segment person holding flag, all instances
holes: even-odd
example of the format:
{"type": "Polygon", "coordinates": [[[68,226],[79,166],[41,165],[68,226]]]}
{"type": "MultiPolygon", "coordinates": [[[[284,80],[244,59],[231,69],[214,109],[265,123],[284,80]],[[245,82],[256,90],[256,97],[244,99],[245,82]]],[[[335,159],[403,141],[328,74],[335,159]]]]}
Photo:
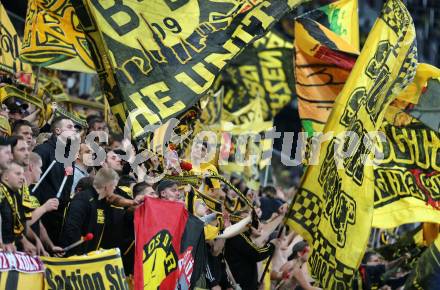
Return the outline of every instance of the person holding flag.
{"type": "MultiPolygon", "coordinates": [[[[63,181],[65,174],[65,169],[63,163],[56,162],[55,153],[58,139],[63,142],[59,137],[62,135],[65,137],[73,137],[76,133],[75,127],[73,121],[66,117],[62,116],[60,117],[55,117],[51,124],[52,136],[44,143],[38,146],[33,150],[41,157],[43,164],[41,169],[45,174],[48,170],[47,177],[43,174],[41,183],[37,184],[34,188],[35,191],[33,193],[42,205],[48,200],[55,197],[63,181]],[[53,167],[49,168],[54,161],[55,163],[53,167]]],[[[68,203],[73,180],[73,175],[68,175],[63,190],[61,191],[60,202],[58,210],[49,213],[43,216],[42,221],[48,232],[49,237],[55,244],[59,244],[59,235],[61,232],[64,210],[68,203]]],[[[70,148],[67,148],[68,154],[70,154],[70,148]]]]}

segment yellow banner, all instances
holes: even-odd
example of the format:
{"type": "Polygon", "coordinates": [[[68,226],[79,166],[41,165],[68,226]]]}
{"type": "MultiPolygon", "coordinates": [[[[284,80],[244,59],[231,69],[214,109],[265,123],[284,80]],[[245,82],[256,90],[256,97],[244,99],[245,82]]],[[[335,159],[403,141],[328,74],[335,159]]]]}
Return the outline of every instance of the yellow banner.
{"type": "Polygon", "coordinates": [[[139,141],[150,134],[142,129],[147,125],[163,123],[174,117],[178,117],[196,103],[211,87],[216,77],[227,64],[249,44],[263,35],[270,27],[286,13],[303,1],[299,0],[229,0],[207,1],[188,0],[182,1],[157,0],[143,1],[127,0],[123,2],[77,0],[72,2],[87,36],[101,84],[112,110],[120,125],[125,124],[127,118],[131,121],[133,137],[139,141]]]}
{"type": "Polygon", "coordinates": [[[228,174],[237,173],[241,173],[250,188],[258,189],[259,185],[259,168],[266,166],[270,163],[270,156],[265,152],[272,152],[273,139],[264,138],[264,132],[270,129],[273,125],[272,121],[264,121],[261,103],[262,99],[256,98],[243,108],[233,113],[228,112],[223,109],[221,125],[222,124],[221,144],[220,151],[219,168],[224,172],[228,174]]]}
{"type": "Polygon", "coordinates": [[[229,112],[235,112],[248,104],[253,100],[257,98],[262,99],[262,107],[264,120],[270,120],[291,101],[294,95],[293,63],[290,61],[293,57],[293,38],[284,31],[281,24],[275,26],[264,36],[256,41],[245,49],[236,59],[231,62],[222,74],[222,83],[225,88],[225,96],[223,105],[229,112]]]}
{"type": "Polygon", "coordinates": [[[374,179],[372,165],[364,165],[371,156],[373,138],[368,133],[379,130],[386,109],[390,103],[413,79],[417,64],[417,56],[415,42],[415,30],[411,17],[404,4],[399,0],[388,0],[370,33],[362,51],[344,87],[338,96],[323,133],[331,134],[328,139],[323,139],[320,147],[313,154],[321,153],[315,158],[320,162],[309,164],[298,192],[295,196],[289,216],[288,225],[307,239],[313,248],[308,262],[311,273],[325,289],[351,289],[353,278],[365,251],[370,233],[373,209],[374,179]],[[347,157],[343,157],[343,152],[349,144],[353,152],[347,157]],[[352,140],[346,131],[355,133],[360,138],[352,140]]]}
{"type": "Polygon", "coordinates": [[[387,139],[385,143],[380,143],[379,150],[383,155],[383,160],[377,160],[378,164],[374,169],[374,181],[375,185],[373,227],[382,228],[393,228],[406,223],[423,222],[440,223],[440,161],[438,157],[440,153],[440,134],[428,128],[418,121],[414,121],[404,126],[395,126],[391,124],[384,124],[381,129],[385,134],[387,139]]]}
{"type": "Polygon", "coordinates": [[[41,257],[46,269],[45,272],[45,290],[58,289],[114,289],[129,290],[119,250],[117,249],[112,249],[98,252],[93,252],[83,256],[74,256],[67,258],[41,257]]]}
{"type": "MultiPolygon", "coordinates": [[[[433,66],[422,63],[418,65],[416,75],[413,82],[392,102],[385,115],[386,122],[382,125],[381,130],[386,135],[386,142],[377,144],[382,157],[376,161],[374,170],[375,184],[373,226],[380,228],[393,228],[406,223],[423,222],[439,223],[440,219],[440,161],[438,157],[440,148],[440,134],[422,121],[431,121],[422,117],[418,120],[408,114],[427,98],[431,97],[433,101],[429,109],[435,109],[440,95],[436,81],[440,78],[440,70],[433,66]]],[[[439,122],[439,115],[431,114],[432,124],[439,122]]]]}
{"type": "Polygon", "coordinates": [[[403,92],[398,97],[391,105],[388,114],[390,122],[396,125],[403,124],[413,117],[417,119],[433,130],[440,133],[440,69],[425,63],[418,64],[416,76],[412,84],[403,92]]]}
{"type": "Polygon", "coordinates": [[[26,18],[24,36],[20,58],[24,61],[37,66],[41,66],[53,69],[76,71],[91,73],[95,72],[94,66],[83,30],[82,29],[74,9],[69,0],[55,0],[51,1],[29,0],[26,18]]]}
{"type": "Polygon", "coordinates": [[[0,71],[8,73],[14,74],[18,72],[27,73],[32,73],[32,69],[30,65],[23,63],[19,60],[19,53],[21,45],[21,41],[17,33],[8,16],[6,11],[0,2],[0,39],[1,37],[0,46],[0,71]]]}

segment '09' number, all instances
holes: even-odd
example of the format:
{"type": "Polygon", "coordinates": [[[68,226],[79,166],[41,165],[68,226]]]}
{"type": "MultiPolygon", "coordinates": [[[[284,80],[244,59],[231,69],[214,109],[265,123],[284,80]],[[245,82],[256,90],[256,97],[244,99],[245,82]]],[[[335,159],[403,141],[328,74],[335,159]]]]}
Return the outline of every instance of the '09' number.
{"type": "MultiPolygon", "coordinates": [[[[182,29],[179,23],[173,18],[169,17],[165,17],[162,22],[166,28],[166,30],[176,34],[180,33],[182,30],[182,29]]],[[[154,27],[161,36],[164,40],[166,36],[166,32],[159,23],[151,23],[152,27],[154,27]]]]}

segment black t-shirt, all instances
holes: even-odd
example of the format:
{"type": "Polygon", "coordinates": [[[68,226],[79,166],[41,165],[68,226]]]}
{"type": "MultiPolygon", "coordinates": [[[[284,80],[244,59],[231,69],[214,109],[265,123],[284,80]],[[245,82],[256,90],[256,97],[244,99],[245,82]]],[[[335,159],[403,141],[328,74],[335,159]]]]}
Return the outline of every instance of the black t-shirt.
{"type": "Polygon", "coordinates": [[[5,192],[5,194],[0,193],[0,213],[2,220],[2,228],[1,226],[3,243],[7,244],[14,242],[18,238],[20,238],[21,234],[25,234],[26,226],[26,210],[23,205],[22,195],[12,190],[4,184],[0,184],[0,185],[5,192]],[[23,231],[19,234],[14,231],[14,228],[18,226],[20,223],[23,231]],[[13,204],[13,208],[11,205],[6,195],[8,194],[13,204]],[[17,215],[16,217],[14,211],[17,211],[17,215]]]}
{"type": "Polygon", "coordinates": [[[272,254],[275,248],[271,242],[264,247],[259,247],[253,244],[247,232],[226,240],[225,249],[225,257],[232,273],[236,281],[241,287],[244,290],[253,290],[258,288],[258,279],[257,262],[264,260],[272,254]]]}
{"type": "Polygon", "coordinates": [[[376,265],[362,265],[365,270],[365,274],[364,289],[367,290],[374,288],[372,287],[377,287],[377,288],[381,287],[383,283],[381,278],[384,273],[386,272],[386,268],[384,264],[380,264],[376,265]]]}

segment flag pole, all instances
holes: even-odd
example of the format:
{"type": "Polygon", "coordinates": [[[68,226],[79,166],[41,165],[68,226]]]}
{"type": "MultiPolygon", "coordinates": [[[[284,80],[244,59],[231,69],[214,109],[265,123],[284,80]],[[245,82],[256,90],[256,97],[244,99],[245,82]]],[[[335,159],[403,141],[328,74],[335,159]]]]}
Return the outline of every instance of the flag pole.
{"type": "Polygon", "coordinates": [[[266,187],[267,186],[269,171],[269,166],[271,165],[266,165],[265,170],[265,174],[263,183],[263,187],[266,187]]]}
{"type": "Polygon", "coordinates": [[[37,184],[33,187],[32,192],[33,194],[40,185],[43,180],[47,175],[53,167],[55,165],[56,161],[57,160],[53,160],[52,162],[41,177],[37,184]]]}
{"type": "Polygon", "coordinates": [[[37,96],[38,92],[39,80],[40,76],[41,66],[37,66],[37,69],[35,81],[33,95],[36,96],[37,96]]]}

